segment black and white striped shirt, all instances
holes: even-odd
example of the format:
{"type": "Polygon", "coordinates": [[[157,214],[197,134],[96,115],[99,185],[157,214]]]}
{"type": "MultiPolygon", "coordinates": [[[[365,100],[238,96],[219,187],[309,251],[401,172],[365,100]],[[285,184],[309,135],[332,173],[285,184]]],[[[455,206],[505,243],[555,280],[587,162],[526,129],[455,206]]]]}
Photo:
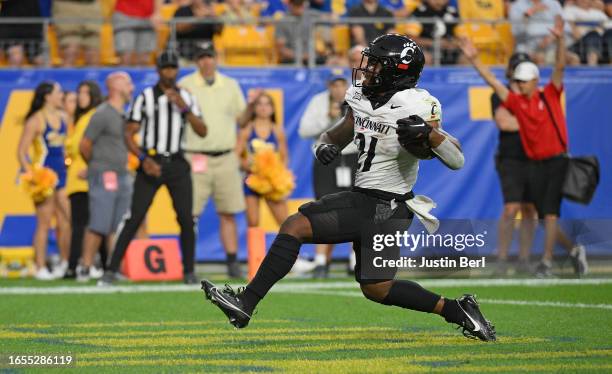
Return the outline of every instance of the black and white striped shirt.
{"type": "MultiPolygon", "coordinates": [[[[154,86],[145,88],[142,92],[134,101],[129,111],[128,121],[141,123],[138,140],[140,148],[145,151],[154,150],[159,154],[173,154],[182,151],[184,127],[189,125],[177,106],[172,104],[159,86],[159,84],[154,86]]],[[[202,115],[196,102],[190,93],[183,89],[179,89],[180,95],[188,106],[193,114],[200,117],[202,115]]]]}

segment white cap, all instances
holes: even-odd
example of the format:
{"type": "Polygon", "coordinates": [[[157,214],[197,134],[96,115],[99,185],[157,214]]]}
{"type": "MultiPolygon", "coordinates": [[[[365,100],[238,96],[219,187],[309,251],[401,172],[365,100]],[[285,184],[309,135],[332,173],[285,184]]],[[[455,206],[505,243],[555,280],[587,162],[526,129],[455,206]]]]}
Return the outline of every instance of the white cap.
{"type": "Polygon", "coordinates": [[[537,66],[532,62],[526,61],[517,65],[514,71],[513,75],[513,79],[523,81],[528,81],[539,78],[539,70],[537,66]]]}

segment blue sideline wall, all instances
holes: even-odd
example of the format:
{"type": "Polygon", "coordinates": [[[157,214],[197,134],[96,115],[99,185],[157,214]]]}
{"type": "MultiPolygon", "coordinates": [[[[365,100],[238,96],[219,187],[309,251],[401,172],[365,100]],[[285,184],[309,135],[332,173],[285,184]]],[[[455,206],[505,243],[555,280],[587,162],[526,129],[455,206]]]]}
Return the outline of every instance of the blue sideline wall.
{"type": "MultiPolygon", "coordinates": [[[[495,222],[501,211],[502,201],[498,179],[494,167],[494,159],[498,133],[490,115],[489,90],[473,69],[467,68],[426,68],[418,85],[438,97],[443,106],[443,127],[461,140],[467,162],[463,169],[455,172],[448,170],[436,161],[422,162],[419,179],[414,189],[415,193],[428,195],[438,203],[433,213],[440,218],[478,220],[477,226],[486,228],[488,238],[483,253],[491,253],[495,248],[495,222]]],[[[591,232],[583,238],[589,242],[591,253],[612,255],[612,240],[610,232],[612,228],[612,148],[609,143],[612,139],[612,68],[576,68],[567,70],[565,76],[565,104],[567,114],[571,153],[575,155],[595,154],[599,157],[602,172],[600,186],[591,204],[587,206],[564,202],[561,216],[569,221],[563,224],[575,235],[591,232]]],[[[16,145],[23,117],[34,87],[42,80],[49,79],[57,81],[67,90],[74,90],[81,80],[90,79],[103,83],[106,76],[116,69],[66,69],[12,70],[0,70],[0,145],[3,158],[0,174],[1,181],[0,194],[0,246],[29,246],[35,224],[32,205],[15,184],[18,171],[15,159],[16,145]]],[[[261,87],[271,90],[283,116],[283,124],[287,133],[291,161],[290,166],[297,178],[297,186],[291,197],[291,209],[312,198],[311,173],[313,160],[308,141],[300,138],[297,133],[300,118],[310,98],[325,89],[325,79],[330,71],[326,69],[309,70],[288,68],[266,69],[222,69],[223,72],[237,79],[245,93],[250,89],[261,87]]],[[[202,261],[220,260],[224,258],[218,235],[218,221],[211,201],[199,222],[199,236],[197,244],[197,260],[202,261]]],[[[154,236],[175,236],[177,228],[167,195],[162,190],[149,217],[149,233],[154,236]]],[[[157,81],[156,71],[150,69],[129,69],[137,91],[157,81]]],[[[246,230],[244,215],[239,215],[240,247],[239,258],[245,258],[245,244],[246,230]]],[[[335,252],[335,257],[346,257],[350,246],[342,245],[335,252]]],[[[551,69],[542,69],[542,82],[548,82],[551,69]]],[[[535,252],[541,247],[541,232],[536,239],[535,252]]],[[[312,256],[313,246],[306,246],[303,253],[312,256]]],[[[189,74],[193,69],[182,69],[180,75],[189,74]]],[[[502,79],[502,69],[495,69],[496,74],[502,79]]],[[[51,238],[51,251],[55,247],[51,238]]]]}

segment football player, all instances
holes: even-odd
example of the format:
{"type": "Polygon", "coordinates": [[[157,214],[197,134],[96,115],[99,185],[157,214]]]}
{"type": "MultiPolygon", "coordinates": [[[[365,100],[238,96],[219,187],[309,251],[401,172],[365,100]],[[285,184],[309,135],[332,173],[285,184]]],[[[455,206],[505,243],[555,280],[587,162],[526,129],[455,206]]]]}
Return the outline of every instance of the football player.
{"type": "Polygon", "coordinates": [[[225,313],[231,324],[238,328],[247,327],[256,306],[272,287],[289,272],[297,258],[302,243],[336,243],[352,242],[357,259],[355,276],[365,297],[375,302],[443,316],[449,322],[459,325],[467,337],[490,341],[496,338],[494,326],[484,318],[474,297],[467,294],[458,299],[448,299],[422,288],[419,284],[406,280],[395,280],[396,268],[374,268],[374,256],[382,256],[386,259],[399,259],[399,247],[389,247],[381,252],[373,251],[372,234],[393,234],[407,229],[415,215],[421,219],[430,215],[409,202],[414,196],[412,188],[417,179],[419,159],[437,158],[452,170],[463,167],[464,159],[458,142],[440,128],[441,108],[439,101],[425,90],[416,88],[424,63],[424,56],[420,47],[412,40],[402,35],[388,34],[377,38],[363,51],[361,65],[353,70],[353,86],[347,91],[345,99],[350,108],[336,126],[322,134],[313,148],[316,159],[323,164],[329,164],[349,142],[354,141],[360,150],[354,187],[352,191],[336,193],[303,205],[281,225],[279,232],[255,276],[247,286],[237,292],[230,287],[220,288],[207,280],[202,280],[202,287],[208,299],[225,313]]]}

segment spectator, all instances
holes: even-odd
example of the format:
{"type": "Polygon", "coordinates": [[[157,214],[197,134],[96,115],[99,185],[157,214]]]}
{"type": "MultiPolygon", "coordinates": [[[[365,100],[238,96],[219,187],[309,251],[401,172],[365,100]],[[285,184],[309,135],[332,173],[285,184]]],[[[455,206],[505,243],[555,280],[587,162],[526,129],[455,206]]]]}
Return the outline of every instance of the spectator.
{"type": "Polygon", "coordinates": [[[252,12],[251,7],[251,3],[248,3],[244,0],[225,0],[226,7],[221,17],[224,22],[237,22],[245,24],[251,23],[255,23],[256,19],[252,12]]]}
{"type": "Polygon", "coordinates": [[[170,194],[180,229],[180,246],[182,254],[183,272],[183,281],[187,284],[194,284],[198,282],[195,272],[195,239],[194,222],[192,216],[192,181],[188,164],[183,153],[183,135],[187,128],[191,128],[199,137],[206,136],[207,128],[200,116],[200,110],[193,97],[186,90],[177,88],[176,81],[179,65],[178,56],[174,51],[168,50],[159,55],[156,62],[159,79],[155,86],[146,87],[136,99],[130,111],[124,137],[130,152],[138,156],[141,164],[136,176],[130,213],[121,228],[109,266],[103,277],[98,284],[102,286],[113,284],[117,279],[120,264],[129,244],[134,237],[146,214],[159,188],[165,185],[170,194]],[[133,137],[138,131],[141,134],[138,145],[133,137]],[[145,134],[158,134],[161,136],[142,136],[145,134]]]}
{"type": "Polygon", "coordinates": [[[514,71],[513,78],[518,84],[519,93],[512,92],[496,79],[489,69],[478,60],[478,52],[466,38],[461,44],[463,52],[486,82],[492,87],[504,105],[518,120],[522,145],[528,157],[532,160],[529,184],[530,192],[540,218],[544,220],[545,234],[544,253],[541,261],[535,270],[538,277],[552,277],[552,267],[553,251],[557,237],[561,235],[560,244],[568,250],[577,274],[582,275],[587,273],[586,253],[584,247],[571,242],[565,235],[558,234],[560,230],[558,223],[562,195],[561,191],[567,169],[567,128],[560,100],[563,89],[563,75],[566,51],[564,37],[564,26],[562,18],[558,16],[555,21],[555,26],[551,33],[556,42],[556,62],[550,81],[541,92],[538,88],[539,70],[533,62],[521,62],[514,71]]]}
{"type": "Polygon", "coordinates": [[[42,168],[46,168],[54,173],[57,178],[57,184],[48,188],[44,194],[33,196],[35,206],[37,223],[33,241],[35,256],[36,269],[35,278],[41,280],[52,280],[63,276],[68,266],[68,256],[70,233],[68,200],[65,193],[66,171],[64,152],[64,145],[67,129],[65,121],[62,117],[62,100],[63,96],[61,86],[55,82],[42,82],[36,88],[28,111],[25,117],[25,126],[18,144],[18,158],[21,168],[26,174],[26,178],[35,174],[42,168]],[[51,273],[46,266],[46,253],[49,230],[54,216],[56,221],[58,244],[62,261],[51,273]],[[33,156],[30,160],[29,153],[31,146],[33,150],[33,156]]]}
{"type": "MultiPolygon", "coordinates": [[[[496,93],[491,94],[491,105],[493,112],[493,117],[499,130],[499,139],[495,162],[496,168],[500,181],[504,203],[502,215],[499,222],[498,239],[498,262],[495,276],[506,276],[510,266],[508,262],[508,251],[511,244],[515,225],[515,219],[520,210],[521,215],[518,263],[516,267],[517,272],[528,273],[530,249],[535,229],[537,213],[529,192],[529,161],[521,143],[519,132],[519,125],[515,116],[504,106],[496,93]]],[[[507,88],[514,92],[519,92],[518,85],[512,78],[516,66],[522,62],[531,60],[527,54],[521,53],[516,53],[511,56],[505,72],[508,83],[507,88]]]]}
{"type": "MultiPolygon", "coordinates": [[[[66,193],[70,201],[72,233],[71,237],[69,262],[66,277],[72,278],[76,277],[76,266],[82,252],[83,239],[89,218],[87,171],[87,165],[81,155],[79,145],[96,107],[103,101],[102,93],[97,83],[93,81],[82,81],[77,88],[76,107],[74,117],[74,125],[69,133],[65,147],[67,159],[70,160],[68,164],[66,186],[66,193]]],[[[100,252],[105,260],[106,251],[102,244],[100,252]]]]}
{"type": "Polygon", "coordinates": [[[64,93],[63,100],[63,110],[66,121],[68,132],[70,132],[75,122],[74,117],[75,119],[75,115],[77,104],[77,93],[73,91],[68,91],[64,93]]]}
{"type": "MultiPolygon", "coordinates": [[[[608,21],[605,26],[606,30],[605,30],[603,39],[604,41],[604,61],[608,63],[608,64],[612,63],[612,22],[608,21]]],[[[604,10],[609,19],[612,19],[612,0],[605,0],[604,10]]]]}
{"type": "MultiPolygon", "coordinates": [[[[196,45],[205,41],[212,41],[214,35],[220,32],[222,28],[222,23],[177,23],[176,28],[179,54],[183,57],[192,60],[196,45]]],[[[185,17],[193,17],[207,21],[217,20],[212,2],[203,0],[193,0],[190,5],[179,7],[174,15],[174,19],[185,17]]]]}
{"type": "Polygon", "coordinates": [[[287,12],[286,0],[261,0],[262,8],[260,14],[261,17],[272,17],[276,18],[280,17],[287,12]]]}
{"type": "Polygon", "coordinates": [[[362,55],[363,50],[367,47],[364,45],[358,44],[354,46],[348,51],[348,55],[349,63],[350,68],[359,68],[361,63],[362,55]]]}
{"type": "MultiPolygon", "coordinates": [[[[308,2],[305,0],[288,0],[288,11],[284,18],[291,19],[296,22],[286,22],[276,24],[275,31],[275,39],[279,57],[279,63],[284,64],[295,63],[300,57],[305,65],[308,61],[309,40],[311,33],[308,20],[320,17],[321,13],[308,8],[308,2]],[[301,53],[301,57],[297,54],[301,53]]],[[[331,42],[329,32],[329,27],[317,27],[315,30],[315,42],[320,41],[319,46],[315,45],[316,54],[315,59],[315,64],[324,64],[326,59],[331,52],[331,42]]]]}
{"type": "MultiPolygon", "coordinates": [[[[388,10],[392,12],[395,17],[406,17],[410,15],[408,11],[403,0],[379,0],[379,6],[383,7],[388,10]]],[[[360,4],[361,0],[346,0],[344,3],[345,8],[350,10],[352,8],[360,4]]]]}
{"type": "MultiPolygon", "coordinates": [[[[249,120],[244,128],[240,130],[239,136],[236,147],[236,153],[240,158],[242,169],[249,175],[255,151],[253,142],[257,140],[262,141],[273,146],[274,150],[279,153],[284,165],[288,164],[288,157],[287,144],[283,127],[278,120],[272,97],[264,92],[259,91],[247,107],[249,120]]],[[[247,223],[249,227],[259,227],[259,207],[260,199],[264,199],[277,223],[282,224],[288,215],[287,199],[277,200],[266,198],[254,191],[245,183],[244,187],[246,204],[247,223]]]]}
{"type": "Polygon", "coordinates": [[[145,65],[149,64],[152,52],[156,50],[156,36],[155,29],[162,24],[161,9],[164,0],[117,0],[113,17],[114,42],[116,51],[119,55],[121,65],[145,65]]]}
{"type": "MultiPolygon", "coordinates": [[[[3,24],[0,28],[0,51],[6,54],[8,64],[12,67],[20,67],[29,64],[41,65],[44,62],[41,54],[42,32],[42,26],[39,22],[34,24],[3,24]]],[[[3,18],[34,17],[40,17],[39,0],[21,0],[19,1],[3,1],[0,7],[0,22],[3,18]]]]}
{"type": "Polygon", "coordinates": [[[413,12],[413,16],[419,18],[436,18],[435,23],[423,23],[422,30],[419,36],[413,39],[423,48],[427,62],[432,63],[433,61],[434,40],[436,36],[440,37],[441,64],[456,64],[458,60],[460,53],[455,46],[453,40],[455,28],[459,19],[459,15],[457,9],[449,4],[448,0],[426,0],[413,12]]]}
{"type": "MultiPolygon", "coordinates": [[[[606,23],[610,22],[609,18],[603,11],[596,8],[593,0],[576,0],[574,4],[569,4],[564,7],[564,19],[569,22],[574,43],[569,49],[580,57],[581,63],[585,63],[591,66],[595,66],[602,60],[604,37],[610,39],[612,35],[609,30],[604,35],[606,23]]],[[[609,44],[612,40],[606,40],[605,43],[609,44]]]]}
{"type": "MultiPolygon", "coordinates": [[[[510,6],[509,19],[512,24],[512,30],[515,40],[515,52],[521,52],[529,54],[534,60],[535,64],[551,64],[555,62],[555,46],[554,39],[549,33],[549,29],[553,27],[555,16],[562,16],[562,8],[558,1],[554,0],[517,0],[510,6]]],[[[577,56],[573,54],[566,53],[567,63],[575,64],[579,63],[577,56]]]]}
{"type": "Polygon", "coordinates": [[[351,41],[352,45],[360,44],[363,45],[367,45],[377,37],[384,34],[388,33],[394,26],[392,18],[393,14],[388,10],[379,4],[378,0],[362,0],[361,4],[349,9],[348,16],[350,17],[369,18],[390,18],[389,22],[385,23],[375,23],[351,24],[351,41]]]}
{"type": "Polygon", "coordinates": [[[63,66],[68,67],[75,66],[81,53],[84,52],[85,62],[86,66],[94,66],[99,64],[99,57],[100,33],[102,18],[102,11],[100,0],[54,0],[52,4],[52,12],[61,52],[63,66]],[[81,21],[77,23],[70,23],[70,19],[80,19],[81,21]],[[67,18],[67,22],[62,20],[67,18]]]}
{"type": "Polygon", "coordinates": [[[194,186],[193,197],[193,216],[196,221],[204,210],[209,198],[213,197],[220,222],[220,235],[227,257],[228,276],[241,279],[242,275],[236,256],[238,248],[238,236],[235,215],[246,210],[238,157],[234,151],[236,144],[236,122],[243,128],[248,121],[248,113],[243,95],[237,81],[217,71],[216,54],[212,42],[201,43],[196,49],[194,57],[198,70],[179,81],[179,86],[188,90],[193,94],[203,113],[203,117],[208,126],[208,136],[202,139],[193,131],[187,128],[185,136],[185,146],[186,158],[190,162],[194,186]]]}
{"type": "Polygon", "coordinates": [[[109,246],[114,241],[114,234],[122,219],[129,209],[132,184],[127,171],[127,150],[123,135],[125,124],[123,115],[124,107],[131,99],[134,88],[130,76],[124,72],[114,72],[105,79],[108,92],[108,99],[95,110],[83,135],[79,145],[80,152],[87,165],[88,194],[89,212],[96,212],[89,217],[88,226],[84,236],[82,260],[76,271],[77,281],[85,282],[92,278],[96,279],[102,275],[100,271],[93,268],[94,255],[105,238],[109,246]]]}
{"type": "MultiPolygon", "coordinates": [[[[322,133],[328,130],[338,122],[343,116],[343,111],[342,105],[344,101],[346,92],[349,86],[345,75],[340,71],[333,71],[329,78],[326,90],[314,96],[308,104],[300,121],[299,134],[304,139],[317,140],[322,133]]],[[[357,146],[353,142],[342,150],[341,156],[337,158],[328,166],[315,161],[313,165],[313,181],[315,196],[317,200],[326,195],[343,191],[349,191],[354,183],[354,177],[357,166],[357,146]]],[[[327,278],[333,249],[333,244],[318,244],[316,248],[314,278],[327,278]]],[[[349,268],[354,268],[354,263],[349,268]]]]}

